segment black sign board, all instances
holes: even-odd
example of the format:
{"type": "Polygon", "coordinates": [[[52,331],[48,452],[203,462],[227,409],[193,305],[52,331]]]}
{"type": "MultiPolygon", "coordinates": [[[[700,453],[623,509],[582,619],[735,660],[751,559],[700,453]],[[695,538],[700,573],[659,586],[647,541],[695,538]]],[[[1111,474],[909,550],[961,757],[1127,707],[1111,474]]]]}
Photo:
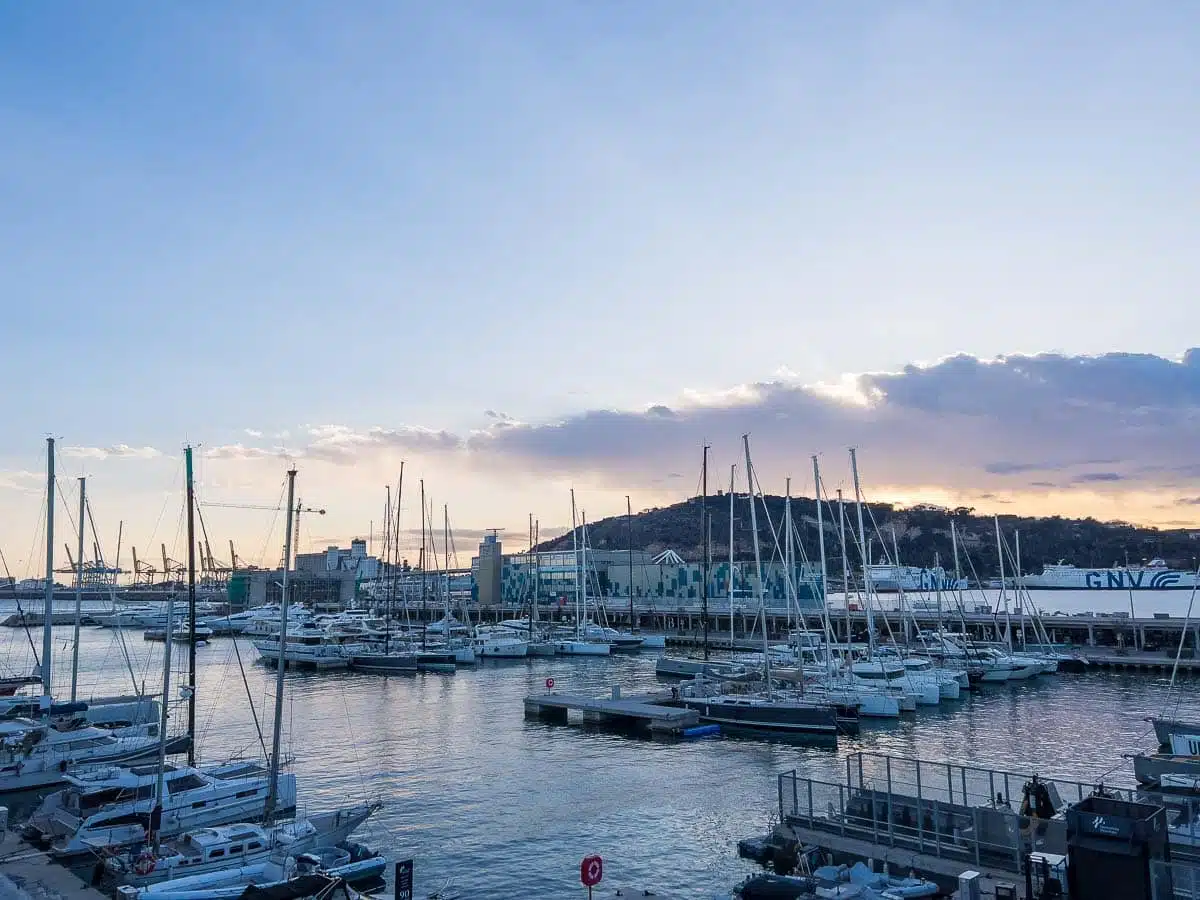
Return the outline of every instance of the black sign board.
{"type": "Polygon", "coordinates": [[[408,858],[407,860],[397,861],[395,865],[395,900],[413,900],[413,884],[414,860],[408,858]]]}

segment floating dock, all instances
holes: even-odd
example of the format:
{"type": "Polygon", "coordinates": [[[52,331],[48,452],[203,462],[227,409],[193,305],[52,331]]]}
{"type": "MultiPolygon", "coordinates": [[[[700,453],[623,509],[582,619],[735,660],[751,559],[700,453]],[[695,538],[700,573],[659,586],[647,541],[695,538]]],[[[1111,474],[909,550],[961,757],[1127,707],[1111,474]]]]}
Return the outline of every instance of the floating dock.
{"type": "Polygon", "coordinates": [[[0,896],[19,898],[37,898],[41,900],[107,900],[106,895],[88,885],[69,869],[50,861],[47,855],[21,843],[19,835],[16,831],[7,831],[0,840],[0,860],[4,861],[0,869],[0,896]]]}
{"type": "Polygon", "coordinates": [[[523,700],[526,717],[568,722],[572,712],[581,714],[583,723],[641,727],[656,735],[679,736],[687,729],[697,726],[700,720],[696,711],[680,707],[665,705],[671,698],[670,692],[624,696],[615,687],[611,697],[597,698],[554,691],[528,696],[523,700]]]}

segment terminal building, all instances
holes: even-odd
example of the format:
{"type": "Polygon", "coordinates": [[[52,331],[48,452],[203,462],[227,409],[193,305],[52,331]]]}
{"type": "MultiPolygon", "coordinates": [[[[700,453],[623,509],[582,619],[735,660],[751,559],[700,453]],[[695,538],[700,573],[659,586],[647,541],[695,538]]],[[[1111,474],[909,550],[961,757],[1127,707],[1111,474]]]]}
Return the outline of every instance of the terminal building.
{"type": "MultiPolygon", "coordinates": [[[[701,600],[702,564],[685,560],[669,549],[657,555],[638,550],[545,551],[504,554],[500,538],[495,532],[485,535],[469,569],[424,572],[404,566],[393,569],[367,553],[366,541],[354,540],[348,550],[330,546],[323,552],[298,554],[290,582],[295,584],[293,600],[325,611],[360,604],[403,603],[452,604],[519,607],[528,605],[534,596],[541,606],[569,606],[575,602],[577,584],[586,569],[586,594],[590,602],[601,597],[609,603],[628,603],[631,597],[638,606],[665,609],[697,607],[701,600]]],[[[708,595],[712,608],[727,608],[731,590],[735,609],[755,609],[758,601],[754,561],[712,561],[709,572],[708,595]]],[[[237,609],[280,601],[281,570],[238,570],[229,581],[230,606],[237,609]]],[[[777,561],[763,564],[764,596],[768,607],[782,608],[788,605],[789,588],[785,565],[777,561]]],[[[792,582],[801,608],[820,608],[820,575],[811,565],[797,564],[792,582]]]]}

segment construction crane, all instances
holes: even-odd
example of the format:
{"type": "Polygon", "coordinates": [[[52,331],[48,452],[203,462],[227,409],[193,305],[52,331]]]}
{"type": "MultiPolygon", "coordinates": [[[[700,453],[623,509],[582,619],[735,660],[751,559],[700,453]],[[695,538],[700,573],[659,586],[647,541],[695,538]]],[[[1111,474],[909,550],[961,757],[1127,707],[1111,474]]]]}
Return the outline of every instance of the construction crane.
{"type": "MultiPolygon", "coordinates": [[[[273,505],[210,502],[201,502],[199,506],[204,507],[282,512],[282,506],[273,505]]],[[[323,508],[306,507],[298,499],[295,510],[296,518],[294,533],[294,539],[293,554],[298,553],[299,549],[300,527],[300,514],[307,513],[325,516],[327,511],[323,508]]],[[[233,545],[231,540],[230,544],[231,556],[231,570],[237,567],[236,556],[233,551],[233,545]]],[[[207,536],[205,532],[205,543],[207,547],[207,536]]],[[[203,519],[201,515],[202,531],[203,529],[203,519]]],[[[209,556],[211,562],[211,550],[209,556]]]]}

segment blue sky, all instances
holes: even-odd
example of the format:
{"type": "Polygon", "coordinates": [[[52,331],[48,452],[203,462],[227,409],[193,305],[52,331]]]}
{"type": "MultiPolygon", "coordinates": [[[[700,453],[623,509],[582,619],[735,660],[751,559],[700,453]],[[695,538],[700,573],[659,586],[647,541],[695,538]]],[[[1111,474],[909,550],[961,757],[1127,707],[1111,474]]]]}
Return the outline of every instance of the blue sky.
{"type": "MultiPolygon", "coordinates": [[[[567,521],[566,486],[588,491],[597,514],[617,510],[631,490],[649,504],[691,490],[697,440],[708,438],[732,462],[739,432],[755,426],[756,384],[855,386],[854,375],[932,366],[948,356],[1147,354],[1177,364],[1200,334],[1198,231],[1200,63],[1194,51],[1200,12],[1184,4],[1116,4],[478,3],[8,4],[0,13],[0,294],[4,299],[4,427],[0,435],[0,546],[27,544],[38,515],[28,473],[40,470],[43,436],[61,435],[70,474],[88,471],[116,518],[149,535],[184,441],[201,443],[208,495],[259,501],[276,496],[284,449],[298,458],[309,489],[330,496],[329,538],[365,531],[402,459],[436,486],[465,528],[520,524],[530,508],[557,526],[567,521]],[[652,405],[742,410],[703,434],[664,432],[665,456],[611,431],[613,454],[559,448],[550,465],[533,442],[486,441],[500,430],[553,428],[607,409],[636,415],[652,405]]],[[[1173,465],[1192,433],[1173,430],[1116,481],[1056,494],[1057,506],[1166,521],[1192,485],[1129,472],[1173,465]]],[[[900,498],[940,489],[1037,506],[1039,488],[994,482],[997,461],[979,456],[965,424],[945,452],[968,461],[940,486],[917,441],[879,485],[900,498]]],[[[803,472],[808,452],[826,452],[839,468],[853,428],[818,430],[806,421],[762,450],[764,482],[803,472]]],[[[219,529],[250,540],[264,525],[232,516],[219,529]]],[[[1061,426],[1008,420],[1035,444],[1061,426]]],[[[1098,454],[1055,447],[1054,461],[1082,465],[1098,454]]],[[[1155,403],[1159,387],[1149,382],[1129,410],[1155,403]]],[[[1192,384],[1192,367],[1154,368],[1192,384]]],[[[887,430],[863,452],[891,453],[887,430]]]]}

